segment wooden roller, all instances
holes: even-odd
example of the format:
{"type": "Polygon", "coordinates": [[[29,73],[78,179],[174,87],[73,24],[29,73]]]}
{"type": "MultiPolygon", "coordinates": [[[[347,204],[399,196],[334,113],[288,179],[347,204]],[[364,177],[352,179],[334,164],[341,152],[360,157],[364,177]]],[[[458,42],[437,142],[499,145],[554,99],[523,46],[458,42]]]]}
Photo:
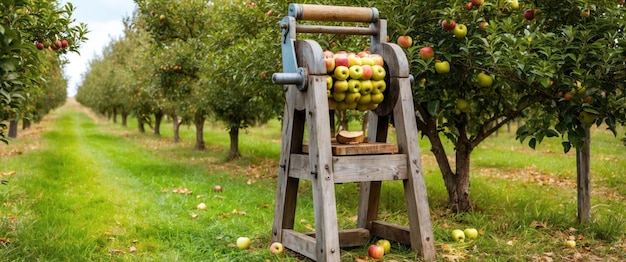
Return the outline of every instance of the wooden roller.
{"type": "Polygon", "coordinates": [[[316,21],[339,22],[355,22],[372,23],[377,22],[379,18],[379,14],[376,8],[357,7],[337,6],[318,5],[306,4],[290,4],[289,9],[289,15],[293,17],[297,20],[316,21]]]}

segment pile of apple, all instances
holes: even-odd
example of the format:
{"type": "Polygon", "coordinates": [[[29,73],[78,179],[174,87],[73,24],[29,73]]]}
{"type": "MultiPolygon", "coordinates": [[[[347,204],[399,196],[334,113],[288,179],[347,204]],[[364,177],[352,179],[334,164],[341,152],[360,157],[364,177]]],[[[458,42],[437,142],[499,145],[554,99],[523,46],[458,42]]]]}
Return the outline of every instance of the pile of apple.
{"type": "Polygon", "coordinates": [[[384,98],[383,92],[386,90],[386,83],[384,79],[386,75],[386,71],[383,66],[384,62],[382,56],[365,51],[362,51],[358,53],[342,51],[334,53],[328,50],[323,52],[328,75],[326,76],[327,89],[327,94],[330,102],[335,102],[337,110],[344,111],[348,109],[355,109],[361,111],[373,110],[377,108],[384,98]]]}

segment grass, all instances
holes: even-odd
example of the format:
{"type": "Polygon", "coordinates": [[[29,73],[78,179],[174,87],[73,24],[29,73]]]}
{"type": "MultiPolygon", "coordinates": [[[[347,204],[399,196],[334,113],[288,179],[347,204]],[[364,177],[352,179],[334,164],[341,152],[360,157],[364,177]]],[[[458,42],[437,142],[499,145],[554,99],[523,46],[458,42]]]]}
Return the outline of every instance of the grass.
{"type": "MultiPolygon", "coordinates": [[[[163,125],[161,137],[138,133],[135,121],[124,127],[94,116],[74,103],[68,103],[40,124],[20,134],[20,138],[0,148],[0,173],[7,175],[8,185],[0,185],[0,254],[2,261],[302,261],[302,257],[293,253],[276,256],[268,252],[274,210],[275,182],[280,151],[280,124],[277,120],[241,133],[240,147],[243,157],[237,161],[225,162],[229,143],[227,132],[219,125],[207,124],[205,135],[208,150],[193,151],[194,130],[190,126],[181,128],[182,143],[172,144],[171,124],[163,125]],[[239,250],[233,245],[238,236],[249,236],[253,241],[251,250],[239,250]],[[208,211],[196,210],[196,204],[207,203],[208,211]],[[187,188],[192,194],[179,194],[172,191],[187,188]],[[219,193],[212,189],[219,184],[225,189],[219,193]]],[[[484,142],[472,155],[472,199],[480,210],[466,214],[452,214],[446,210],[447,194],[427,140],[420,140],[438,260],[499,261],[555,261],[581,260],[620,261],[626,259],[626,208],[623,202],[626,195],[626,183],[622,177],[626,172],[626,152],[619,140],[604,130],[594,130],[592,141],[592,186],[593,222],[585,225],[576,223],[575,156],[571,153],[563,155],[559,139],[545,141],[534,151],[514,140],[514,134],[505,132],[484,142]],[[449,235],[453,228],[477,227],[481,233],[478,239],[461,244],[452,242],[449,235]],[[563,242],[570,237],[577,239],[577,248],[565,248],[563,242]]],[[[390,222],[407,224],[400,182],[384,182],[379,216],[390,222]]],[[[355,226],[358,187],[351,183],[336,185],[340,229],[355,226]]],[[[310,182],[301,182],[297,207],[296,231],[310,231],[315,226],[310,182]]],[[[418,256],[405,246],[393,242],[392,254],[384,256],[387,261],[416,261],[418,256]]],[[[342,250],[342,261],[354,261],[354,257],[366,255],[365,247],[342,250]]]]}

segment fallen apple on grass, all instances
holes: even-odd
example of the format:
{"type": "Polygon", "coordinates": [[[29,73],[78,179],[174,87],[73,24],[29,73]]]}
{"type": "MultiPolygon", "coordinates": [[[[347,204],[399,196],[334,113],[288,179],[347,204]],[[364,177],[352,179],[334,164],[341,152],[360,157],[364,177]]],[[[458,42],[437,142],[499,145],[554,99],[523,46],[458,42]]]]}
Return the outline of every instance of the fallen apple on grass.
{"type": "Polygon", "coordinates": [[[373,258],[375,259],[379,259],[383,257],[384,255],[384,249],[382,246],[376,245],[370,245],[368,249],[368,255],[373,258]]]}
{"type": "Polygon", "coordinates": [[[222,187],[220,185],[216,185],[214,188],[214,190],[220,192],[218,191],[222,191],[222,187]]]}
{"type": "Polygon", "coordinates": [[[238,237],[236,241],[236,246],[240,249],[248,249],[250,246],[251,242],[250,238],[246,237],[238,237]]]}
{"type": "Polygon", "coordinates": [[[457,242],[464,242],[465,240],[465,234],[462,230],[458,229],[456,229],[452,231],[451,234],[452,239],[457,242]]]}
{"type": "Polygon", "coordinates": [[[270,246],[270,252],[274,254],[280,254],[284,252],[284,246],[279,242],[273,242],[270,246]]]}
{"type": "Polygon", "coordinates": [[[391,245],[390,241],[385,239],[381,239],[376,242],[376,245],[382,246],[384,250],[384,254],[386,254],[390,253],[391,245]]]}
{"type": "Polygon", "coordinates": [[[470,239],[474,239],[478,238],[478,230],[475,228],[467,228],[463,231],[466,237],[466,238],[470,239]]]}
{"type": "Polygon", "coordinates": [[[198,209],[196,210],[206,210],[208,208],[206,204],[205,203],[201,203],[199,204],[198,204],[196,208],[198,209]]]}

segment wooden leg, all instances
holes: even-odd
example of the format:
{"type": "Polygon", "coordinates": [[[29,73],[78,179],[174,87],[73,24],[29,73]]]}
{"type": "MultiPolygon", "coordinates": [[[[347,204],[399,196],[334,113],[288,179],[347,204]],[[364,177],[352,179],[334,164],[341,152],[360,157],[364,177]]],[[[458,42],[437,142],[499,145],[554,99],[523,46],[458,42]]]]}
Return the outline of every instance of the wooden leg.
{"type": "Polygon", "coordinates": [[[331,148],[329,120],[327,97],[325,85],[326,76],[309,76],[309,87],[307,93],[307,118],[309,130],[309,149],[310,169],[312,178],[313,193],[315,213],[316,235],[316,247],[317,261],[340,261],[340,250],[337,217],[333,171],[332,153],[331,148]]]}
{"type": "Polygon", "coordinates": [[[372,182],[361,182],[357,221],[357,227],[362,228],[371,229],[371,221],[376,220],[378,212],[381,188],[382,183],[379,181],[372,182]]]}

